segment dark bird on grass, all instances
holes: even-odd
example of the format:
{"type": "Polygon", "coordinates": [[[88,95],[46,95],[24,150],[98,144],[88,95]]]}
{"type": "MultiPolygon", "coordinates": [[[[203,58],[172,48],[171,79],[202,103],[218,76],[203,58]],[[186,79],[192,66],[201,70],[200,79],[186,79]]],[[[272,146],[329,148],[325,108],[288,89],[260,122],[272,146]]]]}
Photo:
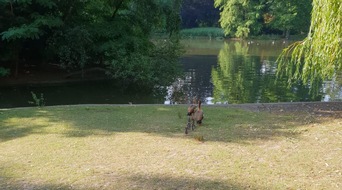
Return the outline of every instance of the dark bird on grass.
{"type": "Polygon", "coordinates": [[[188,111],[187,115],[190,116],[194,114],[197,107],[195,104],[191,104],[188,108],[188,111]]]}
{"type": "Polygon", "coordinates": [[[201,123],[202,125],[202,121],[204,117],[203,110],[201,108],[201,102],[199,99],[198,104],[198,108],[195,112],[193,118],[196,122],[196,123],[200,125],[201,123]]]}

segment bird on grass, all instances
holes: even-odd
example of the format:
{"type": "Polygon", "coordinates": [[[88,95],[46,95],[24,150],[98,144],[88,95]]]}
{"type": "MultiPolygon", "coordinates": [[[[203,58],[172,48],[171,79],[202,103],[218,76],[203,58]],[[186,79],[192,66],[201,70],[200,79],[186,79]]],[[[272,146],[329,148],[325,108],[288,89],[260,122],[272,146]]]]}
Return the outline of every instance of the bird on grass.
{"type": "Polygon", "coordinates": [[[198,104],[198,108],[195,112],[193,116],[193,118],[196,122],[197,124],[201,125],[202,123],[203,117],[204,119],[204,114],[202,109],[201,108],[201,102],[199,99],[198,104]]]}

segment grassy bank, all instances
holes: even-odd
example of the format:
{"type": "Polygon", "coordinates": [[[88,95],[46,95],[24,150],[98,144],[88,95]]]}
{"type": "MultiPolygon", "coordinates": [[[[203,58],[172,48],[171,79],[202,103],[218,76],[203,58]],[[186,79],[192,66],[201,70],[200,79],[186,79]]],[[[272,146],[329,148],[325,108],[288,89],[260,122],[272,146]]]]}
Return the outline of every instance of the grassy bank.
{"type": "Polygon", "coordinates": [[[215,39],[217,39],[221,40],[225,37],[223,29],[219,28],[211,27],[201,27],[199,28],[184,29],[180,31],[180,34],[183,39],[204,38],[215,39]]]}
{"type": "MultiPolygon", "coordinates": [[[[224,30],[222,28],[210,27],[199,27],[197,28],[181,29],[180,34],[182,39],[211,39],[222,40],[225,38],[236,39],[232,36],[229,37],[224,34],[224,30]]],[[[260,34],[262,35],[254,36],[250,36],[246,39],[251,40],[283,40],[284,36],[283,35],[269,34],[260,34]]],[[[296,35],[290,35],[288,40],[292,40],[297,41],[302,40],[307,36],[304,34],[300,35],[300,34],[296,35]]]]}
{"type": "Polygon", "coordinates": [[[342,149],[342,118],[336,115],[331,116],[308,113],[278,111],[250,111],[234,108],[204,106],[205,117],[204,124],[188,135],[184,135],[184,127],[186,123],[186,106],[156,106],[72,106],[0,110],[0,189],[340,189],[342,174],[342,149]],[[204,141],[199,141],[200,137],[204,137],[204,141]]]}

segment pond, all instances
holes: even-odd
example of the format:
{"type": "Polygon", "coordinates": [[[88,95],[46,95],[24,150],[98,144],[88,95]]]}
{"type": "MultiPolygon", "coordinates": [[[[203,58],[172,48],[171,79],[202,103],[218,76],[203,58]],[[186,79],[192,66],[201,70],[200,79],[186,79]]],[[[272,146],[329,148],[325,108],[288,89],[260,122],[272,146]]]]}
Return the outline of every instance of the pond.
{"type": "Polygon", "coordinates": [[[45,105],[95,104],[159,104],[190,103],[195,99],[200,98],[205,104],[230,104],[253,103],[287,102],[310,101],[327,101],[342,100],[342,78],[337,78],[333,81],[326,81],[323,85],[321,89],[315,89],[321,93],[312,96],[309,92],[310,87],[299,82],[288,89],[286,76],[276,81],[276,73],[277,67],[276,60],[279,53],[292,41],[260,41],[224,40],[193,39],[181,41],[186,50],[185,55],[180,59],[185,74],[185,78],[176,80],[173,85],[168,87],[163,91],[155,93],[143,92],[134,88],[124,90],[110,81],[93,81],[61,84],[37,85],[0,86],[0,108],[15,107],[35,106],[33,94],[39,99],[43,96],[45,105]]]}
{"type": "Polygon", "coordinates": [[[338,101],[342,100],[342,77],[338,77],[333,81],[325,81],[320,89],[310,89],[310,85],[304,85],[299,81],[291,87],[288,86],[288,77],[276,78],[277,65],[276,60],[281,51],[294,41],[280,40],[276,41],[272,40],[265,40],[261,41],[253,40],[246,41],[242,40],[228,40],[222,41],[201,39],[203,40],[184,40],[183,43],[187,50],[186,54],[182,59],[184,70],[186,76],[184,80],[177,81],[173,86],[169,87],[169,95],[165,103],[171,103],[175,102],[186,103],[192,102],[196,97],[208,104],[230,104],[253,103],[291,102],[310,101],[338,101]],[[309,90],[319,92],[315,94],[309,90]]]}

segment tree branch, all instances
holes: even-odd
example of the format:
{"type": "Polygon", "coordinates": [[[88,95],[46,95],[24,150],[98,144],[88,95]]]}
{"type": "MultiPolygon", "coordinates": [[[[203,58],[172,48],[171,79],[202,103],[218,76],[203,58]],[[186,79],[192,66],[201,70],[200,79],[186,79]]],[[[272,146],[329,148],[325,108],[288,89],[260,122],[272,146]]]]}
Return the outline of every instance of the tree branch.
{"type": "Polygon", "coordinates": [[[115,7],[115,9],[112,15],[112,19],[114,19],[118,11],[122,5],[125,0],[121,0],[120,3],[119,1],[115,7]]]}
{"type": "Polygon", "coordinates": [[[14,11],[13,4],[12,0],[8,3],[10,3],[11,15],[14,16],[14,11]]]}

